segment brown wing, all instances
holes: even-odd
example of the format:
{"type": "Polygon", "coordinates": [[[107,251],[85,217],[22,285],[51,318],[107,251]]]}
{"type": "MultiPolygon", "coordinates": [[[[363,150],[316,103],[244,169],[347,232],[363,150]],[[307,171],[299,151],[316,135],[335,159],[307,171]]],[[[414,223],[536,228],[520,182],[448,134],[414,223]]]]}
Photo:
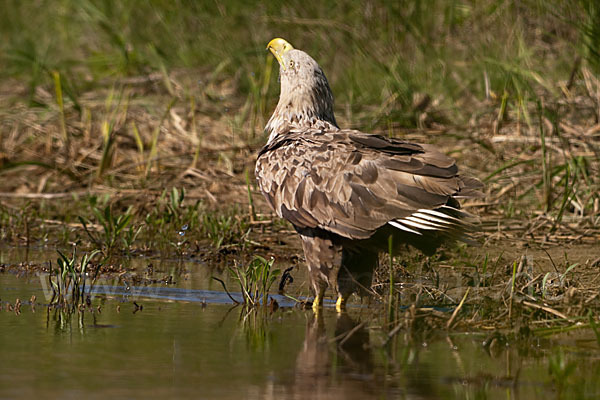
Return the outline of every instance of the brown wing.
{"type": "Polygon", "coordinates": [[[459,176],[454,160],[439,152],[430,146],[389,139],[352,130],[328,131],[310,130],[292,131],[264,147],[257,160],[256,171],[257,179],[261,190],[277,214],[298,227],[318,227],[348,238],[361,239],[370,237],[377,229],[390,222],[409,231],[417,227],[444,226],[444,218],[438,219],[435,213],[419,223],[408,220],[407,224],[398,221],[424,210],[434,210],[443,207],[458,208],[458,197],[469,197],[480,184],[475,179],[464,179],[459,176]]]}

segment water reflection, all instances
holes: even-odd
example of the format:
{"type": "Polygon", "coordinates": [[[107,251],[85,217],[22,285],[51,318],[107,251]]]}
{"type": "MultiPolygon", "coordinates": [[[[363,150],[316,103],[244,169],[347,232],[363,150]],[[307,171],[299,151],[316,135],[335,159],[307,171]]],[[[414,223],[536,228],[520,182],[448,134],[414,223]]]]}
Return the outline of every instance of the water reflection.
{"type": "Polygon", "coordinates": [[[516,338],[508,333],[461,334],[414,327],[400,330],[390,341],[381,320],[370,314],[369,310],[356,308],[341,316],[327,307],[318,315],[281,304],[281,308],[246,309],[216,302],[202,303],[208,292],[162,286],[151,293],[143,292],[134,300],[131,292],[98,294],[89,306],[69,312],[64,309],[47,307],[39,277],[18,277],[5,272],[0,275],[0,398],[74,397],[73,393],[96,393],[99,399],[115,394],[125,398],[246,398],[337,399],[394,398],[413,399],[458,398],[521,399],[546,397],[579,398],[600,398],[600,352],[593,332],[581,330],[546,339],[524,334],[516,338]]]}
{"type": "Polygon", "coordinates": [[[370,339],[368,331],[363,323],[354,320],[346,313],[337,316],[335,324],[334,337],[330,339],[325,327],[323,312],[307,320],[303,345],[296,359],[296,367],[294,384],[293,388],[294,398],[336,399],[363,398],[368,395],[372,396],[375,390],[376,381],[373,372],[373,361],[370,346],[370,339]]]}
{"type": "Polygon", "coordinates": [[[418,347],[410,346],[406,348],[407,352],[400,351],[400,358],[396,360],[396,354],[389,354],[394,348],[375,345],[368,328],[368,320],[355,319],[346,313],[336,315],[334,332],[327,332],[325,320],[322,313],[307,320],[303,345],[297,357],[292,397],[298,399],[312,398],[317,399],[353,399],[398,397],[412,399],[434,399],[439,397],[433,389],[432,381],[427,364],[422,364],[419,359],[418,347]]]}

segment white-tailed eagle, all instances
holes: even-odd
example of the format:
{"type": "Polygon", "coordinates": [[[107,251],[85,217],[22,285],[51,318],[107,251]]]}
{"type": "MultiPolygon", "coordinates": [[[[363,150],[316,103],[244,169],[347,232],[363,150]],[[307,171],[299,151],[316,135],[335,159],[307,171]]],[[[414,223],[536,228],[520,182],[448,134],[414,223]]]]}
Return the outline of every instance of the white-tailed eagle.
{"type": "Polygon", "coordinates": [[[329,286],[337,292],[337,310],[343,309],[347,298],[360,287],[369,287],[378,261],[378,253],[387,251],[390,238],[396,249],[405,242],[430,255],[446,240],[468,240],[471,227],[468,214],[460,210],[459,199],[480,196],[481,183],[477,180],[459,175],[455,161],[430,145],[413,143],[358,131],[339,128],[333,112],[333,94],[323,71],[312,57],[280,38],[275,38],[267,45],[280,64],[280,99],[265,129],[269,136],[268,142],[259,153],[255,171],[259,187],[270,205],[280,217],[289,221],[300,235],[315,299],[312,306],[315,310],[321,306],[325,290],[329,286]]]}

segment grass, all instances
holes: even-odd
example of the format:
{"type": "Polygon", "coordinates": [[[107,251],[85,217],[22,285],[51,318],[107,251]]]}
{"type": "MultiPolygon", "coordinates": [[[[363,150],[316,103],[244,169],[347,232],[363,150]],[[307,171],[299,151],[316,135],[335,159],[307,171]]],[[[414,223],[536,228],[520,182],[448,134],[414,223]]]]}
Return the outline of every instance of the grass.
{"type": "MultiPolygon", "coordinates": [[[[452,153],[460,160],[465,152],[490,153],[493,162],[483,164],[479,155],[460,162],[482,177],[486,176],[493,195],[511,204],[506,213],[531,208],[553,214],[559,224],[576,201],[581,215],[596,210],[598,151],[595,143],[576,133],[592,127],[596,97],[597,47],[592,23],[598,7],[588,1],[522,2],[518,5],[498,0],[473,3],[437,0],[425,7],[419,2],[408,2],[402,7],[377,1],[365,11],[355,0],[307,7],[296,1],[283,6],[271,1],[257,8],[228,1],[217,6],[183,1],[167,2],[153,1],[134,7],[110,0],[98,1],[64,1],[59,4],[8,2],[0,29],[6,39],[0,46],[0,79],[18,95],[4,97],[6,126],[0,151],[10,156],[0,166],[0,175],[23,177],[23,170],[57,171],[38,184],[43,192],[59,191],[66,185],[107,185],[114,188],[158,188],[175,179],[180,187],[198,184],[180,172],[203,170],[206,162],[235,175],[252,164],[234,165],[255,152],[263,141],[260,133],[276,99],[278,88],[272,58],[264,50],[264,43],[274,36],[283,36],[315,56],[326,71],[336,95],[338,120],[345,126],[451,145],[447,138],[437,136],[422,138],[425,133],[442,130],[464,145],[452,153]],[[21,123],[26,127],[21,138],[8,134],[21,123]],[[508,181],[518,178],[513,191],[502,193],[508,181]],[[33,160],[52,160],[34,168],[33,160]],[[69,149],[56,158],[57,149],[69,149]],[[580,58],[573,58],[572,43],[580,58]],[[365,27],[362,33],[353,26],[365,27]]],[[[23,181],[9,179],[4,190],[13,191],[23,181]]]]}
{"type": "MultiPolygon", "coordinates": [[[[485,245],[515,247],[524,244],[532,248],[595,243],[600,227],[600,148],[597,141],[600,116],[599,44],[596,24],[599,8],[592,0],[540,2],[536,0],[463,2],[448,0],[368,3],[348,0],[310,5],[300,1],[247,4],[231,1],[212,3],[152,0],[141,4],[103,0],[23,2],[8,0],[0,22],[0,134],[0,240],[10,244],[70,246],[73,242],[88,250],[101,249],[105,255],[236,256],[242,282],[256,252],[287,252],[280,243],[290,237],[290,226],[274,217],[252,181],[254,157],[266,139],[261,131],[278,97],[276,64],[264,48],[269,40],[279,35],[314,56],[325,70],[336,97],[336,116],[342,126],[438,145],[466,171],[486,181],[486,198],[473,206],[482,219],[485,245]]],[[[519,269],[521,254],[497,258],[491,273],[487,256],[465,254],[454,262],[437,257],[434,262],[467,269],[463,278],[483,290],[497,291],[508,282],[512,300],[526,293],[539,301],[563,298],[573,275],[572,262],[540,270],[541,277],[527,281],[519,269]],[[551,277],[562,276],[557,286],[551,277]]],[[[404,298],[382,287],[410,274],[390,259],[391,269],[378,279],[378,293],[386,293],[390,318],[411,300],[420,306],[425,298],[457,305],[465,293],[453,293],[439,276],[432,276],[433,285],[421,285],[422,291],[404,298]]],[[[473,289],[457,317],[462,318],[480,298],[473,289]]],[[[423,275],[433,274],[422,258],[413,258],[403,265],[423,265],[423,275]]],[[[511,309],[518,317],[531,310],[515,301],[511,309]]],[[[537,258],[542,267],[553,263],[537,258]]],[[[492,312],[481,307],[480,316],[492,312]]]]}
{"type": "Polygon", "coordinates": [[[230,275],[238,282],[243,300],[243,304],[250,307],[254,307],[260,305],[267,306],[268,302],[268,294],[271,287],[281,273],[279,269],[273,268],[274,259],[267,260],[257,255],[251,262],[244,266],[238,265],[229,268],[230,275]]]}
{"type": "Polygon", "coordinates": [[[126,210],[124,214],[116,215],[113,213],[110,205],[106,205],[104,209],[100,209],[91,201],[90,207],[98,223],[102,229],[101,235],[93,234],[88,227],[88,222],[83,217],[79,217],[81,223],[86,233],[94,244],[98,247],[103,249],[108,256],[114,251],[120,239],[123,239],[125,245],[131,245],[131,243],[139,233],[141,228],[136,231],[129,230],[129,235],[125,236],[126,229],[129,225],[132,219],[131,211],[131,207],[126,210]]]}
{"type": "Polygon", "coordinates": [[[365,12],[357,0],[306,7],[302,2],[293,1],[284,6],[271,1],[259,7],[227,1],[219,5],[203,4],[181,0],[173,2],[152,1],[135,7],[112,0],[88,1],[65,1],[54,7],[48,7],[47,1],[33,5],[15,1],[9,2],[2,26],[7,40],[2,46],[3,61],[8,67],[3,74],[30,79],[31,90],[50,78],[54,71],[69,77],[70,97],[78,98],[85,87],[107,77],[139,75],[157,71],[168,92],[172,79],[164,79],[171,69],[202,66],[226,75],[239,74],[239,85],[252,99],[252,118],[260,127],[268,110],[265,102],[276,94],[276,84],[269,79],[272,60],[263,51],[266,42],[276,35],[288,37],[297,46],[317,55],[332,81],[340,103],[349,105],[352,114],[379,103],[377,111],[365,117],[371,125],[376,120],[415,121],[419,118],[411,108],[416,92],[442,98],[446,108],[461,109],[455,102],[465,96],[503,97],[508,108],[524,106],[527,99],[535,97],[537,87],[554,93],[558,90],[551,84],[573,68],[571,52],[564,51],[575,40],[576,48],[589,65],[595,66],[598,49],[592,22],[598,10],[591,1],[542,3],[530,0],[516,5],[501,0],[492,0],[475,4],[450,0],[437,0],[425,6],[416,1],[398,5],[377,1],[365,12]],[[367,28],[361,32],[352,26],[367,28]],[[82,81],[81,76],[93,78],[82,81]]]}
{"type": "Polygon", "coordinates": [[[234,211],[233,212],[220,214],[214,213],[208,213],[204,214],[202,222],[203,226],[203,231],[206,236],[211,242],[215,249],[219,249],[228,246],[239,244],[240,242],[244,243],[244,237],[248,235],[250,229],[245,221],[237,217],[238,213],[234,211]]]}
{"type": "Polygon", "coordinates": [[[86,294],[86,284],[87,286],[87,293],[89,293],[94,283],[100,268],[95,268],[95,273],[92,277],[91,260],[101,251],[97,250],[83,255],[78,265],[75,247],[71,256],[67,256],[59,251],[59,257],[57,260],[57,269],[51,267],[49,276],[48,277],[53,293],[50,304],[59,306],[65,308],[75,309],[87,301],[86,294]]]}

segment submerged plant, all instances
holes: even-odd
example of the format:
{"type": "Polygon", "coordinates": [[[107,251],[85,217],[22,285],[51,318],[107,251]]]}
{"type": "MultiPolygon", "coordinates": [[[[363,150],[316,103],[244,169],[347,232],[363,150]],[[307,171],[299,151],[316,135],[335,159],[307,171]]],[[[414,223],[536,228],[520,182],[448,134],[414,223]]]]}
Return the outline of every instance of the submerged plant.
{"type": "Polygon", "coordinates": [[[559,398],[563,394],[568,385],[569,381],[577,367],[576,362],[567,360],[567,356],[561,347],[553,352],[548,361],[548,372],[559,394],[559,398]]]}
{"type": "Polygon", "coordinates": [[[256,256],[250,263],[245,266],[240,266],[236,264],[234,267],[230,267],[229,270],[234,279],[238,281],[243,298],[243,304],[250,306],[259,306],[262,298],[262,306],[267,305],[267,296],[272,285],[280,274],[280,269],[273,269],[274,259],[267,260],[260,256],[256,256]]]}
{"type": "Polygon", "coordinates": [[[241,309],[239,319],[239,324],[245,338],[247,346],[254,351],[261,351],[268,347],[271,340],[271,331],[270,321],[271,312],[269,312],[268,308],[247,308],[245,307],[241,309]]]}
{"type": "MultiPolygon", "coordinates": [[[[84,254],[79,265],[77,265],[77,260],[76,249],[74,248],[71,258],[67,256],[58,250],[59,257],[57,260],[57,269],[51,268],[49,279],[53,294],[50,304],[65,306],[70,306],[74,308],[85,302],[86,284],[88,280],[90,263],[94,256],[100,253],[100,250],[95,250],[90,253],[84,254]]],[[[89,294],[99,270],[97,267],[95,275],[91,280],[90,286],[87,289],[89,294]]]]}

